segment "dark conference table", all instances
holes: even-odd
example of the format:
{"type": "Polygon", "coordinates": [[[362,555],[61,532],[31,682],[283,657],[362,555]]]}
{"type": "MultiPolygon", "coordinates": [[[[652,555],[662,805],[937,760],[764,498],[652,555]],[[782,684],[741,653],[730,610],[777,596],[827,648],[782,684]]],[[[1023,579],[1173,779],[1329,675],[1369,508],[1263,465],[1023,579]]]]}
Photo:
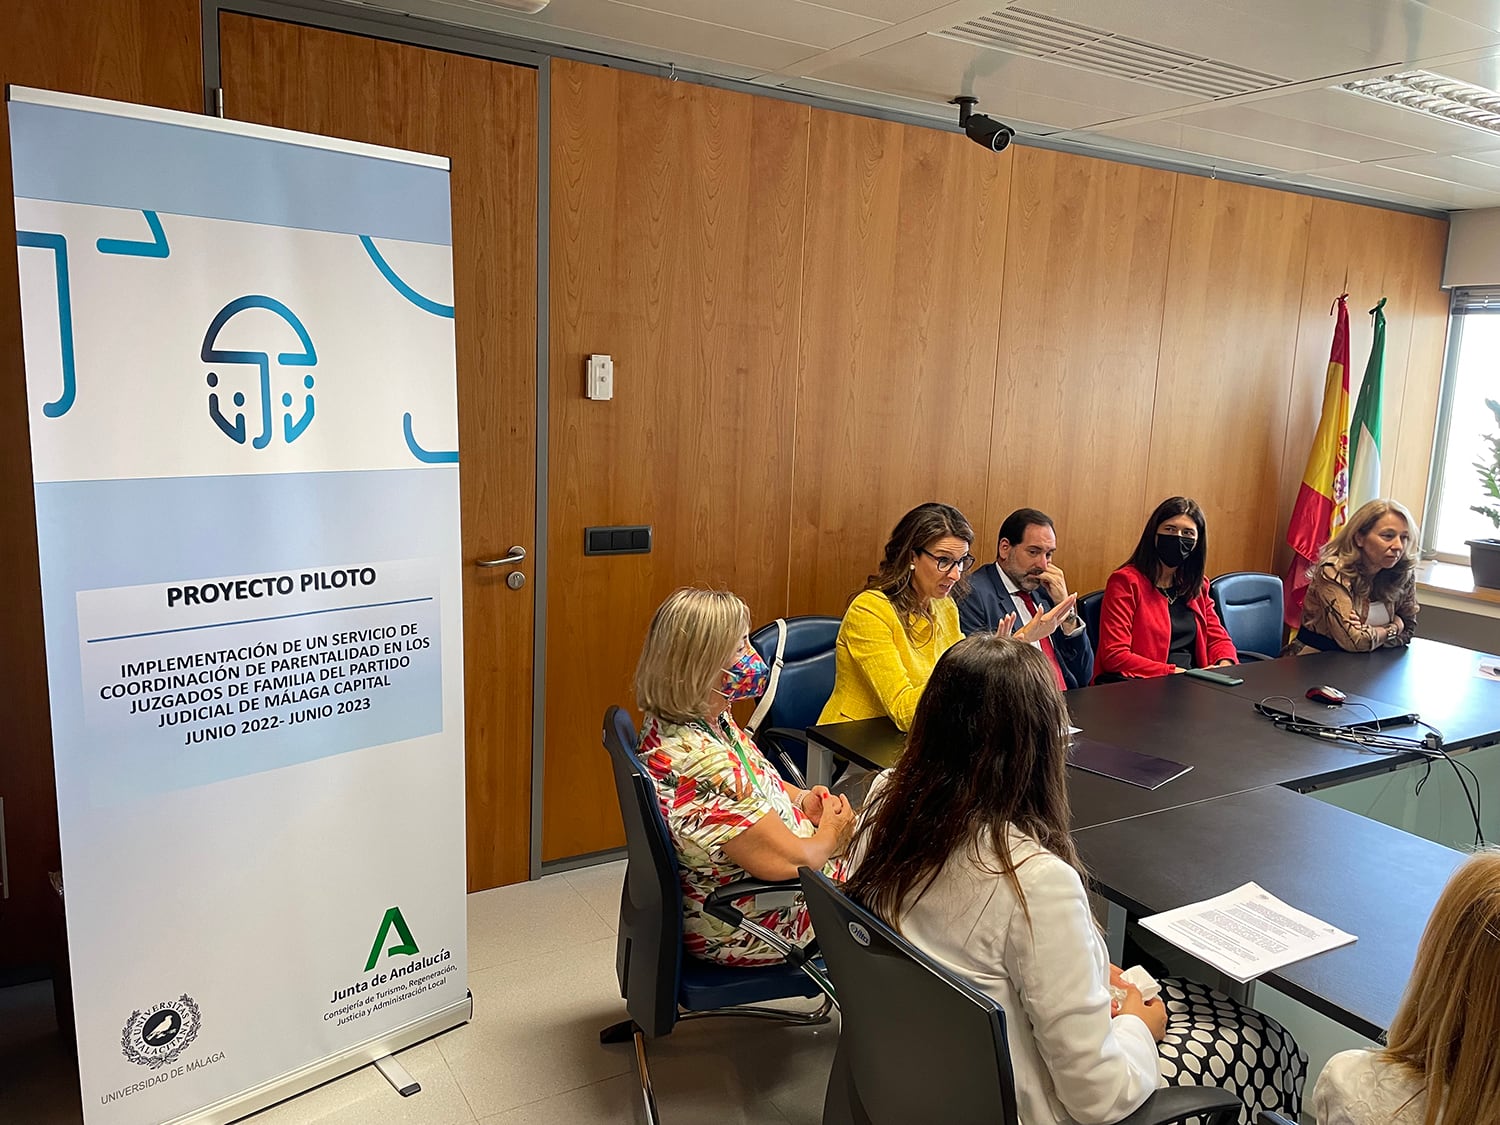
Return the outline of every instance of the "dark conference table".
{"type": "MultiPolygon", "coordinates": [[[[1475,676],[1480,653],[1419,639],[1407,649],[1364,654],[1330,653],[1247,664],[1234,670],[1246,683],[1231,688],[1180,675],[1077,689],[1066,696],[1073,722],[1087,737],[1194,767],[1154,791],[1076,769],[1068,770],[1075,836],[1101,895],[1131,915],[1153,914],[1214,896],[1252,880],[1296,907],[1360,937],[1353,945],[1296,963],[1264,978],[1288,994],[1366,1036],[1377,1038],[1392,1017],[1414,960],[1417,941],[1438,892],[1463,854],[1300,794],[1308,790],[1391,770],[1418,760],[1416,753],[1372,751],[1279,730],[1254,710],[1254,702],[1275,694],[1304,702],[1307,688],[1325,683],[1415,712],[1441,730],[1449,748],[1466,749],[1500,741],[1500,683],[1475,676]]],[[[811,742],[867,768],[886,768],[899,757],[905,737],[884,718],[808,728],[811,742]]],[[[1420,727],[1405,726],[1389,733],[1420,736],[1420,727]]]]}

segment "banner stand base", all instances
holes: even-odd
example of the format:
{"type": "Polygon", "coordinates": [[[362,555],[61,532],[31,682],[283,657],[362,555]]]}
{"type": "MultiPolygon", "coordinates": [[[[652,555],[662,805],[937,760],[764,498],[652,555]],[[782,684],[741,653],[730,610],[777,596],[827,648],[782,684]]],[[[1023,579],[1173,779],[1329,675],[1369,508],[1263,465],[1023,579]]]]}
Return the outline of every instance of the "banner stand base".
{"type": "MultiPolygon", "coordinates": [[[[389,1055],[468,1022],[473,1016],[472,994],[466,994],[465,998],[440,1010],[334,1056],[330,1056],[192,1113],[172,1119],[167,1125],[226,1125],[372,1063],[389,1079],[382,1061],[399,1067],[389,1055]]],[[[401,1069],[409,1085],[421,1088],[401,1069]]]]}
{"type": "Polygon", "coordinates": [[[421,1086],[401,1065],[392,1054],[374,1060],[374,1065],[379,1072],[402,1097],[408,1097],[420,1092],[421,1086]]]}

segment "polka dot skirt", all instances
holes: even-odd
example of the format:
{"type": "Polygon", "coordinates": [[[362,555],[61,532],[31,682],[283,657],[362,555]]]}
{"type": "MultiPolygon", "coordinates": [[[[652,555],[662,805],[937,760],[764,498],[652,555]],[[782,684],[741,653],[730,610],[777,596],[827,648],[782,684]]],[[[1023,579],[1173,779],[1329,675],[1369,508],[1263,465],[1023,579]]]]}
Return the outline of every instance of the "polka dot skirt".
{"type": "Polygon", "coordinates": [[[1238,1095],[1245,1104],[1240,1116],[1241,1125],[1252,1125],[1261,1110],[1275,1110],[1295,1120],[1301,1109],[1308,1057],[1285,1030],[1272,1019],[1196,982],[1168,977],[1160,982],[1168,1016],[1166,1037],[1158,1046],[1160,1074],[1168,1086],[1216,1086],[1238,1095]]]}

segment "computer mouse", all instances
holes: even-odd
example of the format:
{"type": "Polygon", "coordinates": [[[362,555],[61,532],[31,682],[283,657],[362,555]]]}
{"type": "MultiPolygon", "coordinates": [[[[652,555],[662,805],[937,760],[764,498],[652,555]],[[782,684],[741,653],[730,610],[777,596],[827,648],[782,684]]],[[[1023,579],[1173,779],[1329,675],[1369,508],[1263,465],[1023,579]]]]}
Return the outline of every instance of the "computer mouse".
{"type": "Polygon", "coordinates": [[[1331,686],[1324,685],[1311,688],[1306,692],[1306,698],[1330,705],[1339,705],[1345,702],[1347,697],[1345,693],[1331,686]]]}

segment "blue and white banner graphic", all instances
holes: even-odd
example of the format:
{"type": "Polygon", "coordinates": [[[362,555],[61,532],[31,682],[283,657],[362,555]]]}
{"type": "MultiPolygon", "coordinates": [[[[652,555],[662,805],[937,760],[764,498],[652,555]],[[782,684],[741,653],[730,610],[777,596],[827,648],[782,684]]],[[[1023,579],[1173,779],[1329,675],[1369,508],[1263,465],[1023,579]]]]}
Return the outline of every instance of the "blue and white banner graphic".
{"type": "Polygon", "coordinates": [[[458,469],[449,189],[446,160],[142,107],[12,88],[9,103],[25,359],[64,880],[84,1111],[90,1125],[228,1119],[369,1058],[413,1028],[466,1018],[464,760],[458,469]]]}

